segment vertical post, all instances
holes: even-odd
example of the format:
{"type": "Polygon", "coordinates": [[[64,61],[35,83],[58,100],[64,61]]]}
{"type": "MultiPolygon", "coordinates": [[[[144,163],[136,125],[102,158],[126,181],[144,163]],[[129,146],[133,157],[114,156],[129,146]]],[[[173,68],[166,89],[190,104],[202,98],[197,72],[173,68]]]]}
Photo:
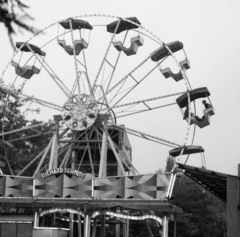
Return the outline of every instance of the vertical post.
{"type": "Polygon", "coordinates": [[[90,237],[90,233],[91,221],[90,214],[87,212],[85,212],[84,225],[84,237],[90,237]]]}
{"type": "Polygon", "coordinates": [[[39,225],[39,217],[38,212],[35,212],[34,219],[34,228],[38,227],[39,225]]]}
{"type": "Polygon", "coordinates": [[[127,233],[126,220],[125,223],[122,224],[123,230],[123,237],[127,237],[127,233]]]}
{"type": "Polygon", "coordinates": [[[105,215],[101,215],[101,237],[105,237],[105,218],[106,216],[105,215]]]}
{"type": "Polygon", "coordinates": [[[82,233],[81,224],[81,215],[78,214],[77,216],[78,218],[78,237],[82,237],[82,233]]]}
{"type": "Polygon", "coordinates": [[[176,237],[176,229],[177,219],[177,215],[178,214],[174,213],[174,237],[176,237]]]}
{"type": "Polygon", "coordinates": [[[240,201],[240,164],[238,164],[238,176],[234,176],[230,175],[227,176],[227,236],[230,237],[234,237],[239,235],[240,231],[240,205],[239,207],[240,201]]]}
{"type": "Polygon", "coordinates": [[[163,237],[168,237],[168,217],[166,216],[164,216],[163,221],[163,237]]]}
{"type": "Polygon", "coordinates": [[[53,116],[55,121],[55,126],[57,137],[58,140],[59,138],[59,120],[60,122],[62,120],[62,116],[60,115],[55,115],[53,116]]]}
{"type": "MultiPolygon", "coordinates": [[[[69,237],[73,237],[74,221],[73,223],[74,218],[74,214],[72,213],[70,213],[70,220],[72,220],[69,225],[70,227],[70,232],[69,237]]],[[[75,150],[72,150],[72,155],[71,164],[71,168],[74,169],[75,167],[75,157],[76,155],[75,150]]]]}
{"type": "Polygon", "coordinates": [[[40,219],[40,215],[39,218],[39,223],[38,227],[43,227],[45,222],[45,215],[43,215],[40,219]]]}
{"type": "Polygon", "coordinates": [[[69,237],[73,237],[73,230],[74,224],[73,220],[74,218],[74,214],[72,213],[70,213],[70,219],[69,226],[70,232],[69,233],[69,237]]]}
{"type": "MultiPolygon", "coordinates": [[[[120,237],[120,224],[116,224],[116,237],[120,237]]],[[[120,208],[117,208],[116,211],[118,213],[120,213],[120,208]]],[[[116,220],[119,220],[119,218],[116,218],[116,220]]]]}
{"type": "Polygon", "coordinates": [[[238,164],[238,208],[240,208],[240,164],[238,164]]]}
{"type": "Polygon", "coordinates": [[[94,221],[92,232],[92,237],[96,237],[97,223],[97,216],[96,218],[95,216],[94,221]]]}
{"type": "Polygon", "coordinates": [[[129,237],[129,219],[127,219],[126,222],[126,233],[127,231],[126,236],[127,237],[129,237]]]}
{"type": "Polygon", "coordinates": [[[116,237],[120,237],[120,224],[116,224],[116,237]]]}

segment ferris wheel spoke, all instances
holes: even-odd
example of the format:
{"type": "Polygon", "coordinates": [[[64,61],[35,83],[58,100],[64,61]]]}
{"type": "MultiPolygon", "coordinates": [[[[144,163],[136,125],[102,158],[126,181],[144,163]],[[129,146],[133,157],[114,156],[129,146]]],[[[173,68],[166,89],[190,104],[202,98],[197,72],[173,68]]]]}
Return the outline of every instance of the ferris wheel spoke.
{"type": "Polygon", "coordinates": [[[70,92],[66,85],[64,84],[53,70],[46,62],[46,60],[43,65],[43,66],[49,75],[57,85],[69,99],[70,96],[70,92]],[[44,65],[45,63],[46,65],[44,65]],[[47,67],[45,66],[47,65],[47,67]]]}
{"type": "Polygon", "coordinates": [[[3,148],[4,156],[5,160],[11,173],[11,175],[14,175],[13,171],[9,162],[9,161],[5,147],[3,148]]]}
{"type": "MultiPolygon", "coordinates": [[[[151,111],[157,109],[163,108],[169,106],[175,105],[177,103],[172,103],[164,105],[153,107],[151,107],[145,104],[145,106],[148,108],[144,110],[144,109],[133,112],[127,111],[129,113],[122,115],[116,116],[116,118],[120,118],[128,116],[133,115],[140,113],[151,111]]],[[[122,111],[118,113],[125,113],[123,112],[127,113],[125,111],[122,111]]]]}
{"type": "Polygon", "coordinates": [[[130,77],[137,83],[137,81],[132,77],[132,73],[136,71],[139,68],[151,58],[151,55],[150,55],[145,59],[137,66],[129,73],[124,77],[120,80],[113,86],[107,91],[106,95],[113,91],[115,89],[122,84],[130,77]]]}
{"type": "Polygon", "coordinates": [[[3,136],[11,134],[20,132],[22,131],[31,129],[37,127],[42,126],[45,124],[43,123],[38,123],[40,124],[29,125],[31,126],[22,127],[22,128],[9,131],[0,133],[0,136],[3,136]]]}
{"type": "MultiPolygon", "coordinates": [[[[85,89],[86,94],[87,93],[91,92],[91,84],[88,75],[88,73],[86,61],[84,49],[82,49],[83,59],[84,63],[83,63],[79,60],[77,58],[75,46],[74,47],[75,42],[73,34],[72,20],[70,19],[71,37],[73,49],[73,53],[75,66],[76,74],[76,79],[74,83],[73,87],[71,91],[72,96],[73,95],[77,85],[78,89],[78,93],[81,94],[81,93],[84,88],[81,89],[80,81],[81,79],[82,74],[84,74],[86,78],[88,87],[88,90],[85,89]],[[80,71],[78,67],[78,63],[83,67],[85,71],[80,71]]],[[[80,31],[80,38],[82,38],[81,33],[80,31]]],[[[82,86],[85,87],[84,83],[82,86]]]]}
{"type": "MultiPolygon", "coordinates": [[[[107,61],[109,64],[110,65],[112,66],[113,70],[111,74],[111,76],[108,83],[105,93],[107,93],[113,78],[117,65],[119,61],[120,57],[122,51],[119,51],[116,61],[114,65],[112,65],[107,61]]],[[[124,45],[128,32],[128,30],[127,30],[124,38],[123,43],[124,45]]]]}
{"type": "Polygon", "coordinates": [[[103,59],[99,69],[96,77],[92,87],[92,91],[93,91],[99,77],[100,73],[101,72],[107,56],[111,46],[116,33],[120,24],[121,20],[122,19],[119,19],[114,31],[114,32],[109,43],[103,59]]]}
{"type": "MultiPolygon", "coordinates": [[[[88,72],[86,64],[86,60],[84,58],[84,63],[82,63],[77,59],[78,62],[82,65],[83,69],[84,70],[78,70],[76,77],[76,78],[71,89],[71,95],[74,95],[75,92],[78,87],[78,94],[84,93],[89,94],[91,94],[93,96],[91,88],[91,83],[88,74],[88,72]],[[85,83],[85,81],[87,85],[87,89],[85,83]]],[[[82,50],[82,51],[84,55],[84,50],[82,50]]]]}
{"type": "MultiPolygon", "coordinates": [[[[71,32],[71,37],[72,43],[73,53],[75,66],[76,74],[76,78],[78,78],[78,70],[79,72],[78,67],[76,56],[76,52],[74,44],[75,44],[73,33],[73,30],[72,21],[70,18],[69,20],[71,32]]],[[[78,80],[78,83],[79,93],[81,93],[79,82],[78,80]]]]}
{"type": "Polygon", "coordinates": [[[34,53],[34,52],[31,47],[27,44],[27,46],[32,53],[36,59],[42,66],[53,80],[66,96],[69,98],[70,95],[69,94],[70,91],[69,90],[65,85],[60,79],[50,66],[47,64],[45,60],[43,61],[40,60],[42,59],[39,59],[38,55],[34,53]]]}
{"type": "MultiPolygon", "coordinates": [[[[124,126],[124,128],[128,134],[131,134],[140,137],[144,139],[158,143],[167,146],[172,147],[174,148],[182,146],[178,144],[161,138],[144,133],[139,131],[128,128],[124,126]]],[[[122,127],[115,124],[111,124],[113,127],[120,131],[123,131],[123,129],[122,127]]]]}
{"type": "Polygon", "coordinates": [[[156,66],[151,69],[147,74],[140,79],[141,80],[136,81],[136,84],[128,90],[127,91],[121,98],[117,100],[118,101],[114,103],[113,107],[119,103],[121,101],[132,91],[138,86],[139,86],[139,84],[151,74],[158,66],[157,64],[156,66]]]}
{"type": "Polygon", "coordinates": [[[53,103],[37,98],[34,96],[30,96],[23,94],[19,94],[19,97],[23,97],[21,98],[26,99],[30,101],[43,106],[48,107],[55,110],[62,111],[62,107],[53,103]]]}
{"type": "Polygon", "coordinates": [[[110,109],[115,109],[121,107],[129,106],[131,105],[135,105],[148,102],[151,101],[153,101],[166,98],[169,97],[180,95],[185,93],[185,90],[184,92],[180,92],[166,95],[157,97],[149,98],[150,99],[141,100],[129,103],[118,105],[115,106],[110,109]]]}
{"type": "Polygon", "coordinates": [[[114,103],[113,107],[116,105],[123,99],[133,90],[146,78],[163,62],[166,58],[166,57],[160,61],[144,76],[140,79],[135,78],[132,74],[136,71],[144,64],[150,59],[152,54],[151,54],[145,59],[129,73],[118,82],[110,89],[109,89],[107,94],[109,94],[111,91],[113,94],[113,90],[118,89],[114,94],[110,100],[109,99],[109,104],[119,95],[123,93],[123,91],[127,91],[126,92],[118,101],[114,103]],[[124,84],[130,77],[135,84],[132,86],[128,88],[123,89],[124,84]]]}
{"type": "MultiPolygon", "coordinates": [[[[92,86],[90,81],[89,76],[88,70],[86,57],[85,54],[85,50],[84,49],[82,50],[84,65],[83,66],[84,68],[86,73],[86,77],[89,89],[88,87],[88,89],[90,94],[93,96],[92,89],[91,91],[92,86]]],[[[82,36],[81,35],[81,31],[80,34],[81,38],[82,36]]]]}
{"type": "Polygon", "coordinates": [[[171,97],[183,94],[186,92],[177,92],[179,93],[175,93],[162,96],[155,97],[143,100],[141,100],[124,104],[118,105],[114,107],[110,107],[102,109],[99,110],[103,113],[106,112],[107,112],[110,110],[115,110],[116,117],[117,118],[125,117],[130,115],[134,115],[135,114],[149,111],[157,109],[162,108],[176,104],[176,102],[172,103],[170,103],[158,106],[153,106],[148,104],[147,102],[152,102],[157,100],[171,97]],[[144,108],[140,109],[136,109],[134,110],[131,108],[135,107],[140,104],[144,105],[144,108]],[[116,111],[119,107],[120,109],[122,107],[128,107],[121,111],[116,111]],[[123,114],[124,115],[119,115],[119,114],[123,114]]]}

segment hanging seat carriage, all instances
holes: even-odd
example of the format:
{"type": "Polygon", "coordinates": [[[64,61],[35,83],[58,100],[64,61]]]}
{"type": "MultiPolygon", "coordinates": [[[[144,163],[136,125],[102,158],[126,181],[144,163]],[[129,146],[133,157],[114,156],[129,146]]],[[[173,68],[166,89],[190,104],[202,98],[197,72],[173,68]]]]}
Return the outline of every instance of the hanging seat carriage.
{"type": "Polygon", "coordinates": [[[173,157],[177,157],[181,155],[181,154],[183,155],[187,155],[187,160],[186,158],[185,165],[189,157],[189,155],[193,154],[197,154],[199,153],[201,155],[202,167],[206,168],[205,156],[204,155],[204,150],[201,146],[193,145],[188,145],[190,146],[180,147],[176,148],[169,151],[169,155],[173,157]],[[183,152],[182,150],[183,148],[183,152]]]}
{"type": "Polygon", "coordinates": [[[71,30],[72,38],[72,45],[67,45],[66,40],[64,39],[59,39],[59,36],[57,39],[58,44],[70,55],[74,55],[74,51],[75,51],[75,55],[79,55],[82,50],[87,48],[88,46],[88,42],[83,38],[82,37],[81,30],[84,29],[92,30],[93,28],[87,21],[76,19],[69,19],[59,22],[59,24],[64,28],[64,32],[66,30],[71,30]],[[79,30],[79,32],[80,38],[76,40],[73,37],[73,30],[79,30]]]}
{"type": "MultiPolygon", "coordinates": [[[[143,44],[143,39],[141,35],[139,34],[138,36],[131,38],[131,43],[129,47],[128,48],[124,46],[124,42],[120,41],[117,41],[113,42],[113,46],[119,51],[123,51],[127,56],[135,55],[137,53],[139,46],[142,46],[143,44]]],[[[111,33],[114,33],[118,34],[122,32],[127,30],[127,32],[132,29],[134,29],[138,28],[138,26],[132,23],[127,21],[121,20],[119,24],[119,21],[115,21],[107,25],[107,31],[111,33]],[[117,31],[115,33],[115,30],[118,25],[117,31]]],[[[131,17],[129,18],[125,18],[139,25],[141,24],[137,18],[135,17],[131,17]]],[[[125,39],[127,35],[127,33],[126,32],[125,39]]]]}
{"type": "Polygon", "coordinates": [[[202,128],[207,126],[210,125],[210,120],[212,115],[213,116],[215,113],[214,108],[209,98],[210,94],[209,90],[205,87],[201,87],[203,88],[198,88],[193,90],[185,93],[176,99],[176,101],[180,109],[186,108],[185,110],[183,119],[187,121],[188,121],[188,93],[189,93],[190,98],[190,102],[194,101],[200,98],[205,98],[207,97],[210,104],[208,104],[208,108],[204,108],[206,109],[202,112],[204,113],[202,117],[203,118],[200,118],[193,113],[190,114],[190,125],[195,124],[199,127],[202,128]]]}
{"type": "MultiPolygon", "coordinates": [[[[41,70],[42,69],[35,66],[36,61],[37,57],[36,59],[35,57],[34,64],[30,65],[27,61],[26,64],[24,66],[20,66],[21,56],[20,59],[18,63],[13,60],[12,59],[11,64],[15,69],[16,74],[21,77],[26,79],[30,79],[34,74],[39,74],[41,70]]],[[[17,42],[16,44],[16,48],[20,49],[22,52],[29,52],[33,54],[38,55],[41,59],[41,60],[43,64],[46,55],[47,54],[38,47],[32,44],[29,44],[21,42],[17,42]]]]}
{"type": "Polygon", "coordinates": [[[177,82],[183,79],[183,77],[182,70],[185,74],[185,71],[190,68],[190,63],[184,50],[183,45],[180,41],[175,41],[165,44],[158,49],[153,52],[151,56],[152,61],[157,62],[158,62],[166,57],[170,56],[171,55],[169,51],[168,52],[168,48],[170,49],[172,53],[174,53],[178,51],[183,50],[184,56],[185,54],[185,59],[179,63],[180,67],[181,67],[182,71],[180,70],[178,73],[173,73],[171,69],[169,67],[162,69],[159,65],[159,69],[166,79],[170,77],[171,77],[177,82]]]}

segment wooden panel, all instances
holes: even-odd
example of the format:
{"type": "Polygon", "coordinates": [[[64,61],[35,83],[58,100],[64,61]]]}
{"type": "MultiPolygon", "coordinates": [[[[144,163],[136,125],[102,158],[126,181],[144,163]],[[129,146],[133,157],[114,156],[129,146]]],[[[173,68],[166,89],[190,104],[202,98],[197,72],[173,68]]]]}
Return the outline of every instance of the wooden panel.
{"type": "Polygon", "coordinates": [[[32,228],[33,228],[32,224],[28,223],[30,224],[25,223],[27,224],[22,223],[24,224],[19,224],[18,222],[17,227],[17,237],[32,237],[32,228]]]}
{"type": "Polygon", "coordinates": [[[2,229],[1,227],[1,233],[0,237],[17,237],[16,234],[16,225],[14,222],[13,224],[11,223],[12,224],[6,223],[2,223],[1,225],[2,229]]]}

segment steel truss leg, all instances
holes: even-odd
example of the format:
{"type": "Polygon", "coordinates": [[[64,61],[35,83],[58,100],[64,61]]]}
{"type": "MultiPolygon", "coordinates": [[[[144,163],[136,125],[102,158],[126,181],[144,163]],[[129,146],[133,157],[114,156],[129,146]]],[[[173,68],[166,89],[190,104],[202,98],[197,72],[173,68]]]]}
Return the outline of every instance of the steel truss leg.
{"type": "Polygon", "coordinates": [[[91,223],[91,214],[89,213],[85,213],[84,224],[84,236],[82,237],[90,237],[91,223]]]}
{"type": "Polygon", "coordinates": [[[168,237],[168,225],[169,217],[165,216],[164,215],[163,222],[163,237],[168,237]]]}

